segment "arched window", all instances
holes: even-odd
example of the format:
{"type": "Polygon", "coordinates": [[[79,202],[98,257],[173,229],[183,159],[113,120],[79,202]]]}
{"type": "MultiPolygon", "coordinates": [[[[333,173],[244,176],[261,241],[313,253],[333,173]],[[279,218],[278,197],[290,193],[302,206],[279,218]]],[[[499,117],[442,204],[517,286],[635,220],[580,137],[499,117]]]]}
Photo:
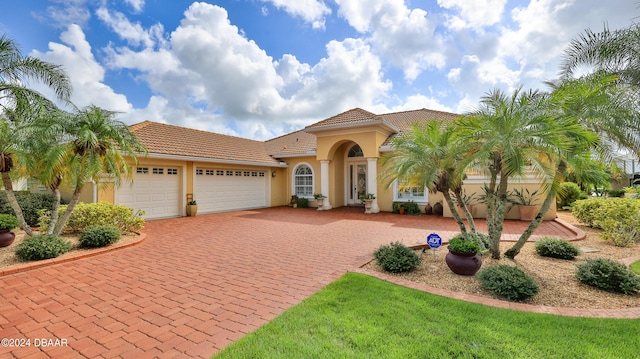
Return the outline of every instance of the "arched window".
{"type": "Polygon", "coordinates": [[[313,197],[313,172],[311,168],[307,165],[304,164],[297,167],[294,173],[294,194],[300,197],[313,197]]]}
{"type": "Polygon", "coordinates": [[[360,146],[356,144],[353,146],[352,146],[348,153],[348,157],[363,157],[364,155],[362,150],[360,146]]]}

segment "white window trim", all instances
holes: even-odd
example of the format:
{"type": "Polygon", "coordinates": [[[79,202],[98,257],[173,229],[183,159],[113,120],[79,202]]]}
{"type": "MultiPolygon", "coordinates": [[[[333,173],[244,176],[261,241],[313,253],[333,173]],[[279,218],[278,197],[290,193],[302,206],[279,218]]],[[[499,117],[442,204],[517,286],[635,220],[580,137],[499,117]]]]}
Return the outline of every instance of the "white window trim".
{"type": "Polygon", "coordinates": [[[399,182],[400,181],[396,180],[393,183],[393,201],[396,202],[415,202],[419,204],[424,204],[429,203],[429,192],[427,188],[425,186],[424,191],[424,197],[415,199],[413,198],[399,198],[398,196],[399,182]]]}
{"type": "MultiPolygon", "coordinates": [[[[295,191],[296,185],[295,181],[296,177],[296,173],[299,167],[304,166],[305,166],[309,167],[311,171],[312,183],[312,192],[316,191],[315,190],[316,175],[314,169],[310,164],[305,162],[301,162],[296,165],[293,169],[291,175],[291,181],[292,185],[291,190],[292,191],[291,195],[295,195],[295,191]]],[[[311,195],[307,196],[298,196],[302,198],[312,199],[314,198],[313,193],[311,195]]]]}

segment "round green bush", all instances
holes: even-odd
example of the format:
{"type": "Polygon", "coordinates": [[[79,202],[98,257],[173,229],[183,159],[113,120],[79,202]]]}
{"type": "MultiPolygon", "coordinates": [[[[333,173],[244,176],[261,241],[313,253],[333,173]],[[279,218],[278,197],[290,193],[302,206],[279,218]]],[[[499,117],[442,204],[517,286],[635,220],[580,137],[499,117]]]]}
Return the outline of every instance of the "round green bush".
{"type": "Polygon", "coordinates": [[[411,271],[417,267],[421,262],[421,258],[411,249],[399,242],[395,242],[388,245],[384,245],[380,247],[374,252],[374,256],[378,264],[385,271],[393,273],[399,273],[411,271]]]}
{"type": "Polygon", "coordinates": [[[622,264],[607,258],[596,258],[594,259],[587,259],[586,263],[581,264],[577,266],[576,276],[582,283],[611,292],[614,292],[632,295],[640,293],[640,276],[627,268],[622,264]]]}
{"type": "Polygon", "coordinates": [[[101,226],[90,226],[84,229],[81,234],[79,238],[79,242],[81,247],[95,248],[96,247],[104,247],[112,244],[118,241],[121,237],[121,233],[119,229],[113,226],[99,225],[101,226]]]}
{"type": "Polygon", "coordinates": [[[25,240],[17,246],[16,256],[24,260],[40,260],[58,257],[62,254],[71,250],[73,246],[72,243],[62,238],[52,235],[36,235],[25,240]]]}
{"type": "Polygon", "coordinates": [[[539,292],[539,288],[534,279],[519,268],[507,265],[498,265],[486,268],[478,272],[477,276],[482,288],[489,290],[496,294],[505,298],[511,301],[521,301],[534,296],[539,292]]]}
{"type": "Polygon", "coordinates": [[[546,257],[550,257],[554,258],[571,260],[575,258],[579,253],[579,249],[574,244],[563,239],[557,238],[545,237],[535,242],[534,246],[536,251],[538,255],[546,257]]]}

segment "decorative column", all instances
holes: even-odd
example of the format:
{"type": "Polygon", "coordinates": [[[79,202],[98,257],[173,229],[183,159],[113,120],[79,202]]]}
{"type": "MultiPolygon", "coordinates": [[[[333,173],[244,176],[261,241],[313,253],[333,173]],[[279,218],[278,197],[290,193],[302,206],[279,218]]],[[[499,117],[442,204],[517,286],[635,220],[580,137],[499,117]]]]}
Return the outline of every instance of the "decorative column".
{"type": "Polygon", "coordinates": [[[375,198],[372,204],[371,209],[369,213],[377,213],[381,211],[378,205],[377,198],[377,158],[367,158],[367,189],[368,193],[372,193],[375,198]]]}
{"type": "Polygon", "coordinates": [[[328,210],[332,208],[330,201],[329,184],[329,160],[320,160],[321,168],[320,174],[321,186],[321,193],[326,197],[323,202],[322,210],[328,210]]]}

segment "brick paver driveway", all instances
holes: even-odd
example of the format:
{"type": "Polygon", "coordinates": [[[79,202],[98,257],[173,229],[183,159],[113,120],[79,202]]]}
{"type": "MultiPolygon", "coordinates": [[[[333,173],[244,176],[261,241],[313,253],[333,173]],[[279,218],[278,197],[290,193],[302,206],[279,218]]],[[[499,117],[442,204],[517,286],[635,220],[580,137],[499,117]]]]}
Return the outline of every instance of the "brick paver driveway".
{"type": "MultiPolygon", "coordinates": [[[[209,357],[233,341],[252,331],[360,264],[380,245],[399,240],[410,245],[424,243],[426,235],[435,231],[447,238],[457,230],[453,221],[430,216],[414,217],[384,213],[365,215],[358,209],[347,208],[321,212],[310,209],[281,208],[233,212],[163,220],[149,221],[145,228],[147,239],[138,246],[75,261],[0,277],[0,338],[22,339],[17,342],[2,342],[0,357],[59,358],[86,357],[95,358],[209,357]]],[[[557,224],[546,222],[537,232],[569,236],[574,235],[557,224]]],[[[504,227],[507,233],[521,231],[524,225],[514,220],[504,227]]]]}

